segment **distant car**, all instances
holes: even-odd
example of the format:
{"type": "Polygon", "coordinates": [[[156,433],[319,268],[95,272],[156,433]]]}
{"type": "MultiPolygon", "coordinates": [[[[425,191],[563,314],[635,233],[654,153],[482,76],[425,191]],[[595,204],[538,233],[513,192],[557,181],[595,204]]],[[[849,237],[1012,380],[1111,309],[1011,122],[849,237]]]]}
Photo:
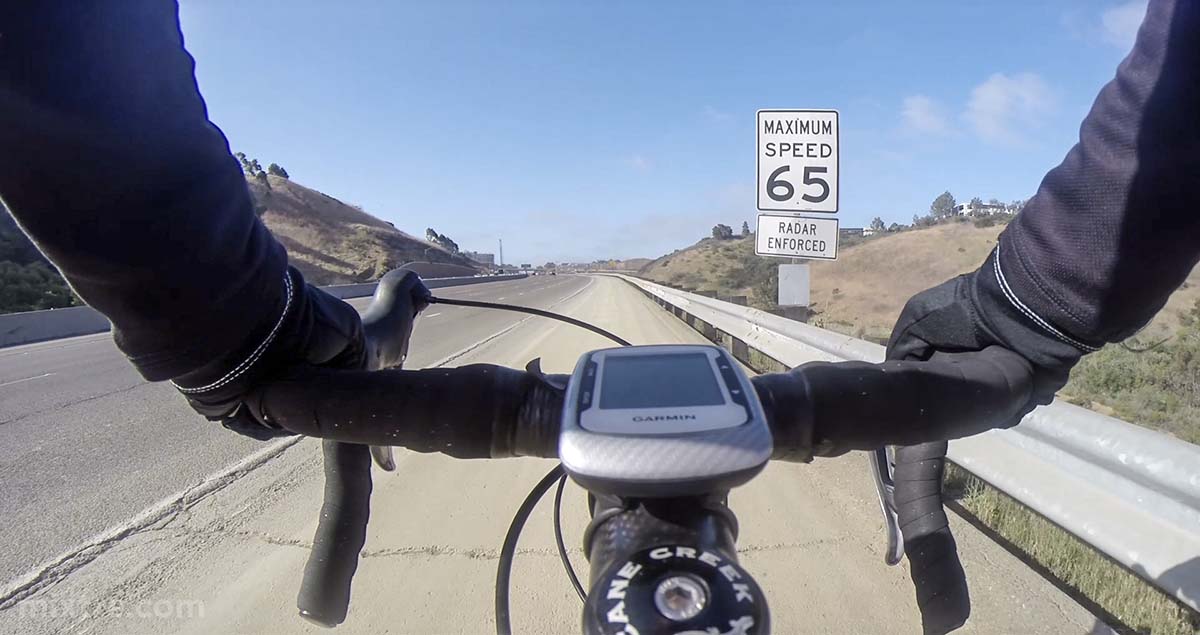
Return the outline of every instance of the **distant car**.
{"type": "Polygon", "coordinates": [[[556,272],[552,271],[549,274],[549,275],[554,276],[556,275],[556,272]]]}

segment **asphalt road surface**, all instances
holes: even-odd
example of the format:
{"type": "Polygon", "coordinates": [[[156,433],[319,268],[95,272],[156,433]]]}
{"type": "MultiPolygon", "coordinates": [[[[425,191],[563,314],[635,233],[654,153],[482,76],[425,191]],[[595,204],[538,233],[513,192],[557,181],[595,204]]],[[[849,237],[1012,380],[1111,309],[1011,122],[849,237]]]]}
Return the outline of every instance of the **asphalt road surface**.
{"type": "MultiPolygon", "coordinates": [[[[324,632],[295,616],[295,597],[319,510],[322,482],[318,442],[311,440],[250,444],[194,419],[167,388],[141,385],[102,337],[81,339],[0,351],[0,407],[3,483],[19,482],[23,503],[4,500],[4,570],[21,572],[67,549],[68,556],[35,574],[20,577],[0,595],[0,633],[187,633],[324,632]]],[[[539,459],[468,461],[398,451],[396,473],[375,472],[371,526],[354,588],[350,617],[338,630],[349,633],[493,633],[492,596],[497,555],[509,520],[527,491],[554,463],[539,459]]],[[[863,456],[857,454],[807,465],[773,464],[754,482],[733,492],[730,503],[740,519],[742,564],[755,575],[770,600],[774,633],[918,633],[921,629],[905,567],[884,567],[882,524],[863,456]]],[[[581,352],[610,343],[575,327],[507,313],[435,306],[418,322],[410,367],[486,362],[517,366],[541,356],[546,372],[568,372],[581,352]]],[[[965,523],[952,519],[972,588],[974,614],[963,633],[1031,633],[1076,634],[1109,632],[1076,603],[965,523]]],[[[700,336],[618,279],[559,276],[463,288],[455,294],[548,307],[591,322],[638,343],[701,342],[700,336]]],[[[555,554],[548,500],[532,515],[518,549],[511,593],[515,633],[578,633],[580,607],[555,554]]],[[[564,531],[576,570],[587,571],[579,546],[586,515],[582,491],[571,485],[564,500],[564,531]]]]}

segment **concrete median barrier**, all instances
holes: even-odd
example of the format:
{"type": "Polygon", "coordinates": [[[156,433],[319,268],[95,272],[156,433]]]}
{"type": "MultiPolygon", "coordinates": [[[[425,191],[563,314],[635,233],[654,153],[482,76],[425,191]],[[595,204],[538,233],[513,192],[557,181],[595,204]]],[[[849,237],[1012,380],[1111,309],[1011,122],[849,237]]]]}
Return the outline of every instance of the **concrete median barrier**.
{"type": "MultiPolygon", "coordinates": [[[[111,329],[111,324],[105,316],[90,307],[74,307],[0,315],[0,348],[63,338],[107,332],[111,329]]],[[[438,288],[526,278],[524,274],[502,276],[459,277],[427,279],[426,284],[431,288],[438,288]]],[[[376,282],[322,287],[325,291],[341,299],[349,299],[369,296],[374,293],[376,282]]]]}

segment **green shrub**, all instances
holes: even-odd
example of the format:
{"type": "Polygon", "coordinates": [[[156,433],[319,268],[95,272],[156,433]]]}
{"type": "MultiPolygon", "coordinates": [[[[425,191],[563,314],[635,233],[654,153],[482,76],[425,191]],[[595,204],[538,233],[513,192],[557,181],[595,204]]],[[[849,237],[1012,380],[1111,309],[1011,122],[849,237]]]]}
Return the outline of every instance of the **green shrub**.
{"type": "Polygon", "coordinates": [[[22,265],[7,261],[0,261],[0,313],[17,312],[69,307],[78,304],[73,293],[58,273],[51,267],[41,262],[34,262],[26,265],[22,265]]]}
{"type": "Polygon", "coordinates": [[[1111,345],[1084,358],[1072,373],[1071,380],[1064,391],[1076,401],[1084,403],[1093,402],[1112,408],[1117,416],[1130,422],[1161,430],[1193,443],[1200,443],[1200,319],[1200,301],[1177,333],[1169,341],[1145,343],[1136,338],[1123,345],[1111,345]]]}

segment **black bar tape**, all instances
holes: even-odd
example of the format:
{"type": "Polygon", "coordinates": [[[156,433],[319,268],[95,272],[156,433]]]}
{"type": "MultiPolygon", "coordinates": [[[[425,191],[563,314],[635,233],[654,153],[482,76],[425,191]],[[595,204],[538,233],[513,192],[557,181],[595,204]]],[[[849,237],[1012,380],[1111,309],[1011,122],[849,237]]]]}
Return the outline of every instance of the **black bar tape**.
{"type": "MultiPolygon", "coordinates": [[[[456,368],[412,370],[352,371],[317,368],[300,369],[261,388],[257,406],[262,417],[274,425],[304,435],[352,443],[395,446],[421,452],[439,452],[459,458],[496,458],[516,455],[514,427],[520,426],[523,406],[541,380],[526,372],[493,365],[480,364],[456,368]]],[[[540,449],[556,456],[557,435],[551,435],[546,442],[554,446],[540,449]]]]}
{"type": "Polygon", "coordinates": [[[815,450],[813,446],[814,424],[813,420],[814,398],[802,367],[787,373],[770,373],[752,377],[751,381],[760,399],[771,430],[774,450],[771,460],[806,463],[812,460],[815,450]]]}
{"type": "Polygon", "coordinates": [[[366,537],[366,529],[369,516],[369,501],[372,489],[368,446],[327,441],[323,442],[325,474],[324,500],[311,552],[305,568],[297,602],[301,616],[325,627],[336,626],[346,619],[350,597],[351,584],[366,537]]]}
{"type": "Polygon", "coordinates": [[[972,353],[938,354],[928,361],[889,361],[879,364],[862,362],[808,363],[791,372],[802,376],[805,392],[812,397],[811,412],[804,415],[812,421],[814,447],[820,456],[836,455],[851,450],[872,450],[887,445],[906,446],[958,438],[1017,423],[1032,393],[1032,371],[1028,362],[1016,354],[999,346],[972,353]]]}
{"type": "Polygon", "coordinates": [[[941,489],[947,443],[943,441],[896,448],[894,481],[896,508],[925,635],[943,635],[963,626],[970,615],[970,597],[965,576],[942,504],[941,489]]]}

